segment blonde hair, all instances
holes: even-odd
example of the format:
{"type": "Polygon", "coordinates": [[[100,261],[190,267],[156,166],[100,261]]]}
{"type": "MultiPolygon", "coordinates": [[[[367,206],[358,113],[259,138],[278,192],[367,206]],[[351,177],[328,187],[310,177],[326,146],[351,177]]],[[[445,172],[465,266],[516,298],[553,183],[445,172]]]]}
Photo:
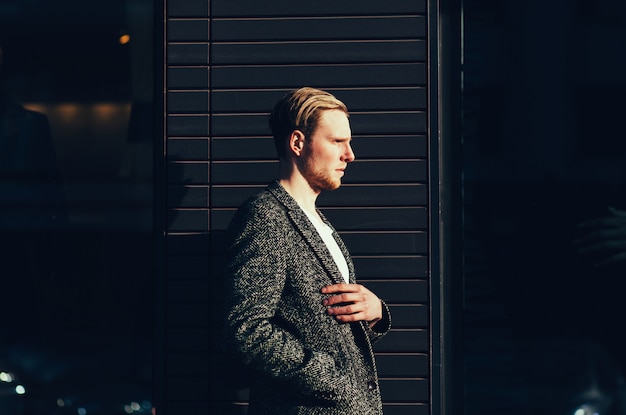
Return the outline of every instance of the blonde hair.
{"type": "Polygon", "coordinates": [[[345,104],[330,93],[319,89],[308,87],[304,87],[290,92],[277,102],[270,116],[269,123],[271,128],[279,158],[284,158],[286,155],[287,143],[291,134],[295,130],[299,130],[306,136],[310,136],[316,129],[321,115],[321,111],[328,110],[337,109],[342,111],[348,115],[348,110],[345,104]]]}

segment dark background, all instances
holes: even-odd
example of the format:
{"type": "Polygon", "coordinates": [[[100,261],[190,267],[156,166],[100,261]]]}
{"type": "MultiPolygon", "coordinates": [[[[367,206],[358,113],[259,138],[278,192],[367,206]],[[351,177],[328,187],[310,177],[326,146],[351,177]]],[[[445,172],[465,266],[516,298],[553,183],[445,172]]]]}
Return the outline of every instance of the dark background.
{"type": "Polygon", "coordinates": [[[573,1],[531,2],[465,0],[464,5],[464,57],[463,116],[465,265],[466,413],[573,414],[588,404],[588,413],[625,414],[623,376],[626,365],[626,336],[622,333],[626,268],[623,262],[601,267],[593,266],[598,257],[579,254],[573,241],[584,233],[576,226],[586,219],[609,216],[609,206],[626,209],[625,187],[626,173],[626,144],[623,127],[626,56],[621,49],[626,37],[625,3],[612,0],[593,2],[573,1]]]}
{"type": "Polygon", "coordinates": [[[0,176],[2,220],[0,224],[0,271],[3,299],[0,329],[0,371],[13,373],[15,382],[0,382],[0,414],[127,413],[133,401],[135,413],[149,412],[152,405],[152,367],[154,296],[154,271],[152,227],[152,139],[151,96],[140,89],[137,79],[150,83],[152,44],[140,43],[153,37],[151,2],[110,0],[102,2],[18,0],[0,4],[0,42],[3,52],[0,146],[0,176]],[[136,65],[136,45],[141,46],[144,65],[136,65]],[[131,44],[119,44],[119,35],[130,33],[131,44]],[[23,385],[27,393],[18,396],[14,391],[16,384],[23,385]]]}

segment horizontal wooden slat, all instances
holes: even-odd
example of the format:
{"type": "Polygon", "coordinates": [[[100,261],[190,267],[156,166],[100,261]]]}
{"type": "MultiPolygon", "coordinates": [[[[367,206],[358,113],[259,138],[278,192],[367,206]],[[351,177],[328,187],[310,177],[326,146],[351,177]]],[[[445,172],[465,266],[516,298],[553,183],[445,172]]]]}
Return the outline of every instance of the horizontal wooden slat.
{"type": "Polygon", "coordinates": [[[403,183],[426,182],[427,178],[427,162],[424,160],[357,160],[349,165],[343,180],[344,184],[355,183],[403,183]]]}
{"type": "Polygon", "coordinates": [[[205,231],[209,231],[209,214],[208,209],[201,210],[195,209],[176,209],[167,211],[167,224],[166,229],[170,232],[182,232],[187,231],[192,232],[205,231]]]}
{"type": "Polygon", "coordinates": [[[376,358],[379,376],[383,378],[388,377],[427,377],[429,374],[429,356],[426,354],[418,354],[388,355],[378,354],[376,358]]]}
{"type": "Polygon", "coordinates": [[[217,161],[236,160],[240,160],[243,154],[254,154],[256,160],[266,160],[271,161],[277,159],[277,153],[275,147],[273,137],[261,136],[259,137],[233,137],[223,138],[217,137],[211,139],[211,150],[212,160],[217,161]]]}
{"type": "MultiPolygon", "coordinates": [[[[190,17],[209,16],[209,5],[210,3],[205,0],[187,0],[183,1],[167,1],[167,17],[190,17]]],[[[174,413],[191,413],[189,412],[171,412],[174,413]]]]}
{"type": "Polygon", "coordinates": [[[206,89],[209,85],[209,71],[208,67],[169,67],[167,71],[168,86],[170,90],[183,89],[206,89]]]}
{"type": "Polygon", "coordinates": [[[220,185],[212,186],[210,189],[211,207],[216,208],[237,208],[247,199],[265,188],[267,183],[264,184],[237,186],[232,187],[227,185],[221,186],[220,185]]]}
{"type": "MultiPolygon", "coordinates": [[[[235,41],[274,41],[278,40],[291,41],[366,39],[399,39],[424,37],[426,33],[426,18],[422,15],[399,15],[397,16],[363,16],[287,18],[230,19],[218,18],[212,20],[212,28],[211,39],[216,42],[235,41]],[[369,28],[365,33],[364,27],[369,28]]],[[[192,27],[181,29],[180,25],[170,24],[175,36],[192,40],[201,33],[202,27],[198,22],[194,22],[192,27]]]]}
{"type": "MultiPolygon", "coordinates": [[[[407,184],[356,185],[344,184],[338,190],[331,192],[323,192],[318,199],[318,204],[321,208],[335,206],[404,206],[425,205],[427,198],[427,184],[419,184],[405,183],[407,184]]],[[[239,206],[249,197],[265,188],[267,183],[252,185],[246,185],[233,187],[215,185],[210,190],[211,206],[217,208],[235,208],[239,206]]]]}
{"type": "Polygon", "coordinates": [[[257,183],[259,184],[268,183],[278,177],[278,170],[279,166],[277,161],[254,161],[252,162],[215,162],[211,164],[211,181],[215,184],[227,184],[236,185],[242,183],[257,183]]]}
{"type": "Polygon", "coordinates": [[[167,168],[168,182],[171,184],[185,184],[189,185],[194,184],[208,184],[209,180],[209,162],[169,162],[167,168]]]}
{"type": "Polygon", "coordinates": [[[429,352],[429,336],[427,330],[399,330],[391,328],[393,329],[374,344],[374,351],[382,353],[425,353],[429,352]]]}
{"type": "Polygon", "coordinates": [[[328,208],[323,212],[339,231],[362,230],[426,230],[428,221],[426,208],[422,207],[407,207],[405,208],[387,208],[351,209],[328,208]]]}
{"type": "Polygon", "coordinates": [[[427,158],[427,150],[426,137],[422,135],[418,136],[415,135],[403,136],[386,135],[388,136],[353,136],[352,145],[355,156],[360,160],[374,158],[385,158],[389,159],[406,158],[427,158]]]}
{"type": "Polygon", "coordinates": [[[380,386],[381,394],[386,403],[396,401],[405,402],[418,401],[427,402],[429,398],[429,383],[428,379],[380,379],[380,386]]]}
{"type": "Polygon", "coordinates": [[[426,184],[412,183],[386,183],[378,185],[376,184],[355,184],[345,183],[338,190],[331,192],[325,192],[320,195],[318,199],[318,206],[322,207],[339,206],[404,206],[425,205],[427,198],[427,188],[426,184]]]}
{"type": "MultiPolygon", "coordinates": [[[[346,104],[350,112],[371,111],[417,110],[426,109],[427,104],[426,89],[422,87],[381,87],[371,88],[327,88],[326,90],[336,96],[346,104]]],[[[252,112],[269,114],[275,102],[290,90],[288,89],[268,89],[264,90],[256,89],[223,89],[211,91],[211,109],[214,114],[231,113],[241,113],[252,112]]]]}
{"type": "Polygon", "coordinates": [[[209,119],[208,115],[169,115],[167,118],[167,132],[170,137],[174,137],[178,136],[189,137],[199,136],[206,137],[209,133],[209,119]]]}
{"type": "Polygon", "coordinates": [[[394,111],[423,110],[427,108],[427,103],[426,88],[417,86],[403,86],[405,87],[369,88],[365,89],[359,88],[345,89],[333,91],[347,106],[351,113],[379,111],[394,111]]]}
{"type": "Polygon", "coordinates": [[[169,44],[167,48],[167,55],[166,59],[168,65],[176,66],[177,65],[207,65],[209,62],[209,47],[207,43],[183,44],[169,44]]]}
{"type": "MultiPolygon", "coordinates": [[[[382,160],[378,161],[358,160],[349,165],[343,180],[345,184],[354,183],[400,183],[425,182],[427,178],[426,162],[421,160],[382,160]]],[[[216,184],[231,184],[268,183],[276,178],[278,174],[278,162],[260,161],[256,162],[214,162],[211,166],[211,181],[216,184]]],[[[194,176],[194,172],[198,173],[204,171],[194,164],[179,164],[179,168],[183,169],[182,177],[190,179],[193,184],[202,183],[204,176],[194,176]],[[194,169],[189,171],[186,169],[194,169]]]]}
{"type": "Polygon", "coordinates": [[[174,185],[168,187],[167,196],[167,208],[189,208],[193,207],[198,208],[203,208],[208,207],[209,190],[208,186],[194,186],[174,185]]]}
{"type": "MultiPolygon", "coordinates": [[[[426,130],[426,122],[425,113],[420,111],[404,112],[362,113],[351,113],[350,122],[353,135],[360,135],[387,134],[391,135],[402,134],[424,134],[426,130]]],[[[270,130],[268,124],[267,114],[240,114],[216,115],[211,119],[211,137],[238,137],[247,136],[270,135],[270,130]]],[[[168,121],[175,124],[168,128],[173,133],[178,132],[182,135],[201,135],[205,132],[204,128],[209,124],[202,124],[204,117],[200,116],[175,117],[170,115],[168,121]],[[186,121],[194,124],[190,125],[180,125],[186,121]]]]}
{"type": "Polygon", "coordinates": [[[255,16],[287,16],[352,15],[356,14],[367,15],[377,14],[388,15],[404,13],[425,13],[426,9],[425,0],[384,2],[369,0],[346,0],[339,2],[326,0],[309,3],[284,0],[277,0],[265,3],[252,0],[239,0],[237,1],[221,1],[212,3],[211,13],[215,17],[227,17],[236,16],[240,17],[255,16]]]}
{"type": "Polygon", "coordinates": [[[367,256],[363,257],[357,256],[353,256],[353,260],[357,273],[357,278],[362,281],[370,279],[403,279],[426,278],[428,270],[428,259],[424,256],[405,256],[377,257],[367,256]]]}
{"type": "Polygon", "coordinates": [[[426,113],[421,111],[406,111],[408,112],[362,113],[352,113],[350,117],[353,135],[370,134],[425,134],[427,124],[426,113]]]}
{"type": "MultiPolygon", "coordinates": [[[[349,230],[388,230],[425,229],[427,224],[426,209],[417,207],[413,208],[373,208],[359,209],[355,208],[347,209],[325,209],[324,213],[338,231],[349,230]]],[[[212,210],[210,215],[211,229],[216,230],[222,230],[226,229],[232,218],[236,209],[220,210],[212,210]]]]}
{"type": "Polygon", "coordinates": [[[166,157],[171,160],[201,160],[208,161],[209,157],[209,139],[205,137],[201,138],[190,138],[168,139],[166,143],[167,147],[166,153],[166,157]]]}
{"type": "Polygon", "coordinates": [[[352,209],[326,209],[324,212],[330,221],[337,224],[337,228],[342,231],[353,230],[425,230],[427,227],[427,213],[426,208],[419,207],[405,208],[379,208],[361,209],[356,211],[352,209]]]}
{"type": "Polygon", "coordinates": [[[167,40],[171,42],[174,41],[209,41],[209,18],[200,19],[196,18],[197,19],[183,19],[185,20],[169,19],[167,22],[167,40]]]}
{"type": "MultiPolygon", "coordinates": [[[[429,300],[428,289],[428,283],[424,280],[414,280],[404,281],[363,281],[363,283],[380,297],[390,304],[410,304],[425,303],[429,300]]],[[[421,310],[416,309],[415,312],[421,312],[421,310]]]]}
{"type": "Polygon", "coordinates": [[[342,65],[330,67],[326,65],[302,65],[264,66],[258,65],[224,66],[212,68],[211,73],[211,86],[216,89],[233,88],[271,88],[292,89],[307,85],[326,89],[336,87],[356,87],[367,85],[372,87],[391,86],[407,86],[424,85],[426,81],[426,65],[422,63],[373,63],[367,64],[342,65]]]}
{"type": "Polygon", "coordinates": [[[167,109],[168,113],[206,113],[209,109],[209,95],[208,91],[189,91],[187,92],[169,92],[167,95],[167,109]]]}
{"type": "MultiPolygon", "coordinates": [[[[427,305],[411,305],[399,306],[389,305],[392,316],[392,323],[394,328],[403,329],[428,328],[429,320],[429,310],[427,305]]],[[[380,297],[380,291],[375,293],[380,297]]]]}
{"type": "MultiPolygon", "coordinates": [[[[426,43],[422,40],[393,40],[389,41],[338,41],[326,42],[318,41],[304,42],[300,41],[290,42],[264,43],[212,43],[210,61],[212,65],[265,64],[319,64],[330,63],[335,64],[388,62],[401,63],[424,62],[426,55],[426,43]]],[[[167,57],[172,64],[179,64],[193,62],[200,63],[204,56],[195,48],[184,48],[176,44],[176,49],[167,57]]]]}
{"type": "Polygon", "coordinates": [[[412,232],[400,233],[383,232],[379,233],[369,233],[365,238],[363,233],[341,233],[342,238],[350,251],[353,255],[375,255],[394,254],[398,255],[425,254],[428,252],[428,242],[426,233],[422,232],[412,232]]]}
{"type": "MultiPolygon", "coordinates": [[[[427,150],[425,136],[403,135],[390,136],[353,136],[352,147],[356,157],[360,160],[371,158],[404,158],[425,158],[427,150]]],[[[277,155],[273,137],[236,137],[222,138],[218,137],[211,140],[211,156],[213,161],[241,160],[244,155],[254,155],[255,160],[277,160],[277,155]]],[[[181,159],[196,160],[201,159],[205,152],[204,145],[207,141],[195,140],[168,140],[168,159],[181,159]]]]}

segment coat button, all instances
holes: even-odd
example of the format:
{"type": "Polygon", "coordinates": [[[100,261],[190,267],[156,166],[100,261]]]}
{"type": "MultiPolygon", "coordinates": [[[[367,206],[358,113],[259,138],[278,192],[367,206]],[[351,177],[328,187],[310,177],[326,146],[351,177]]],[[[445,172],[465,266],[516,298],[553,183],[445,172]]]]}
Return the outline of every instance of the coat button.
{"type": "Polygon", "coordinates": [[[368,390],[373,391],[377,389],[377,384],[376,382],[372,380],[373,381],[369,381],[367,387],[368,385],[368,390]]]}

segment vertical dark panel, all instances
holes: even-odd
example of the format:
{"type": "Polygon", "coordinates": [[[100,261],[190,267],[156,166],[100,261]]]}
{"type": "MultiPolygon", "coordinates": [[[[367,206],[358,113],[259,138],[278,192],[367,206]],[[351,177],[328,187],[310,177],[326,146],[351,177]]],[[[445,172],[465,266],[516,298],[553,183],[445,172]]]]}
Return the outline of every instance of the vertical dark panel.
{"type": "Polygon", "coordinates": [[[431,28],[430,48],[438,54],[436,59],[439,64],[436,68],[432,67],[431,77],[430,92],[431,101],[440,110],[430,112],[431,126],[438,126],[438,133],[431,131],[430,138],[431,206],[438,206],[431,213],[431,263],[432,333],[433,342],[432,349],[432,392],[431,415],[455,415],[463,412],[462,397],[462,334],[460,322],[462,318],[462,238],[457,237],[462,233],[461,166],[461,61],[461,0],[445,0],[437,2],[437,8],[431,9],[430,19],[437,22],[436,28],[431,28]]]}

